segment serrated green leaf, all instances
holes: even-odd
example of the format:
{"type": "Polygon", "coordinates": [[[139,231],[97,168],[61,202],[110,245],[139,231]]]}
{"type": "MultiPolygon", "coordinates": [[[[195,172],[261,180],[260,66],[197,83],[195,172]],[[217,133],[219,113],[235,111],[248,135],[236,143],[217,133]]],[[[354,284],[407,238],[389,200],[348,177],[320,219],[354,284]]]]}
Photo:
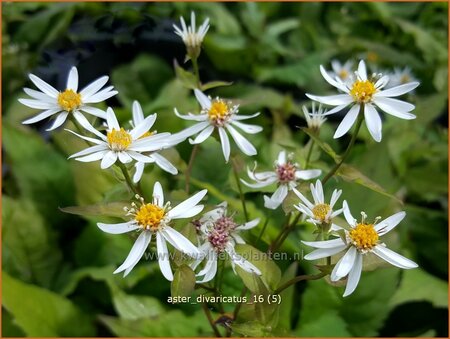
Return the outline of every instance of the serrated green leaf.
{"type": "Polygon", "coordinates": [[[171,297],[187,297],[191,296],[195,288],[196,280],[195,274],[193,270],[189,266],[185,265],[181,265],[181,266],[177,268],[174,274],[174,278],[171,284],[171,297]]]}

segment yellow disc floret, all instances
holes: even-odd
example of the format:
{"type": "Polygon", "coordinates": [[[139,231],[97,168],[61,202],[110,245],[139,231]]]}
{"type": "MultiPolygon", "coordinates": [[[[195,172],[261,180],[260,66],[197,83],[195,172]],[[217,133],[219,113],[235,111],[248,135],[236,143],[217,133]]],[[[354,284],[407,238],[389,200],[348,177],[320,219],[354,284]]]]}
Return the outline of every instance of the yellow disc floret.
{"type": "Polygon", "coordinates": [[[58,103],[61,108],[66,111],[71,112],[78,108],[81,104],[81,96],[80,94],[75,92],[71,89],[67,89],[63,92],[59,94],[57,98],[58,103]]]}
{"type": "Polygon", "coordinates": [[[115,151],[121,151],[125,150],[129,147],[132,142],[132,138],[130,134],[122,128],[119,129],[121,130],[117,130],[113,128],[112,131],[108,132],[107,135],[107,140],[109,144],[111,149],[115,151]]]}
{"type": "Polygon", "coordinates": [[[312,210],[315,219],[319,220],[322,222],[326,221],[328,215],[331,209],[330,205],[326,204],[316,204],[312,210]]]}
{"type": "Polygon", "coordinates": [[[349,74],[349,72],[347,70],[343,69],[338,73],[340,74],[338,74],[340,78],[344,80],[348,78],[349,74]]]}
{"type": "Polygon", "coordinates": [[[352,243],[361,251],[368,251],[372,249],[378,242],[379,236],[375,229],[373,224],[358,223],[349,233],[350,238],[352,243]]]}
{"type": "Polygon", "coordinates": [[[135,215],[135,220],[141,227],[145,229],[149,229],[154,232],[158,230],[163,219],[165,214],[165,210],[159,206],[149,203],[141,206],[135,215]]]}
{"type": "Polygon", "coordinates": [[[212,103],[210,108],[207,113],[209,117],[210,121],[217,125],[223,125],[224,122],[226,122],[231,114],[230,112],[230,108],[228,104],[222,100],[214,100],[212,103]]]}
{"type": "Polygon", "coordinates": [[[354,99],[356,101],[360,103],[366,103],[371,101],[373,95],[377,90],[375,87],[374,83],[368,80],[363,81],[357,80],[353,85],[351,91],[350,89],[350,93],[354,99]]]}

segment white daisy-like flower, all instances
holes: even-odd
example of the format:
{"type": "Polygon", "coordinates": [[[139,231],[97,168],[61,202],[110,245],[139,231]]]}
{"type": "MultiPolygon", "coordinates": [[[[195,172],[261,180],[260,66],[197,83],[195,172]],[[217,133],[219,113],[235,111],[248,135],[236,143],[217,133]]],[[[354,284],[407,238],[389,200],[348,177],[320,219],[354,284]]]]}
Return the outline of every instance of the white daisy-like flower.
{"type": "Polygon", "coordinates": [[[390,88],[401,85],[411,82],[415,82],[419,81],[417,79],[412,72],[411,68],[407,66],[408,67],[400,68],[394,68],[394,72],[389,75],[389,82],[387,83],[386,88],[390,88]]]}
{"type": "Polygon", "coordinates": [[[380,237],[386,234],[399,224],[406,217],[406,212],[399,212],[377,223],[380,218],[376,218],[374,223],[370,223],[366,221],[366,214],[362,212],[362,220],[359,222],[353,217],[345,200],[343,206],[344,215],[347,221],[350,226],[350,230],[344,230],[345,234],[345,239],[339,238],[323,241],[316,241],[312,242],[302,241],[306,245],[316,248],[315,250],[305,256],[305,259],[312,260],[328,257],[344,251],[345,253],[332,270],[330,277],[330,281],[337,281],[347,276],[347,284],[343,297],[348,296],[355,290],[360,279],[364,255],[368,253],[372,253],[389,263],[397,267],[405,269],[410,269],[418,267],[416,263],[387,248],[385,244],[380,241],[380,237]]]}
{"type": "MultiPolygon", "coordinates": [[[[177,168],[167,159],[156,151],[146,154],[156,165],[157,165],[162,169],[167,172],[174,175],[178,174],[177,168]]],[[[134,101],[132,108],[132,120],[131,124],[133,128],[144,122],[145,118],[143,113],[142,108],[138,101],[134,101]]],[[[135,173],[132,180],[136,183],[139,182],[143,174],[145,166],[147,162],[136,161],[135,166],[135,173]]],[[[168,148],[174,146],[180,142],[180,140],[173,140],[168,137],[166,145],[164,148],[168,148]]],[[[141,139],[145,137],[151,136],[157,133],[156,131],[152,131],[148,130],[140,137],[141,139]]]]}
{"type": "Polygon", "coordinates": [[[335,77],[337,76],[339,78],[345,83],[350,82],[350,83],[354,81],[353,65],[353,61],[349,60],[347,61],[343,64],[339,61],[335,59],[331,61],[332,72],[329,72],[330,76],[335,77]]]}
{"type": "Polygon", "coordinates": [[[312,104],[312,108],[311,112],[309,112],[306,106],[302,106],[302,108],[307,124],[308,128],[312,129],[313,130],[319,130],[322,124],[327,120],[325,117],[327,113],[327,111],[323,109],[321,103],[316,111],[315,103],[313,100],[312,104]]]}
{"type": "Polygon", "coordinates": [[[332,194],[331,199],[329,204],[325,202],[323,189],[321,181],[317,180],[315,185],[311,183],[310,188],[313,197],[314,203],[312,203],[300,192],[294,188],[293,191],[299,198],[303,202],[293,206],[301,212],[309,217],[308,221],[316,225],[327,224],[331,224],[333,218],[342,213],[342,209],[333,210],[335,204],[341,195],[343,191],[335,189],[332,194]]]}
{"type": "Polygon", "coordinates": [[[135,231],[141,232],[140,233],[124,263],[113,272],[118,273],[124,271],[124,276],[128,275],[142,257],[151,241],[153,235],[156,235],[156,243],[159,265],[162,273],[167,280],[173,281],[173,273],[170,265],[169,254],[166,242],[169,242],[174,248],[194,258],[198,258],[200,254],[199,250],[184,236],[170,226],[171,221],[177,219],[191,218],[199,213],[203,210],[204,206],[198,203],[208,194],[206,189],[201,191],[171,209],[170,202],[164,203],[164,194],[160,182],[155,182],[153,192],[153,198],[151,203],[146,203],[142,197],[136,196],[138,200],[138,204],[132,203],[130,208],[124,208],[128,216],[132,216],[133,219],[125,223],[111,224],[97,223],[97,225],[103,232],[114,234],[120,234],[135,231]]]}
{"type": "Polygon", "coordinates": [[[270,171],[255,173],[255,170],[251,170],[247,168],[248,177],[256,183],[249,183],[242,179],[241,180],[242,183],[251,188],[260,188],[268,186],[277,182],[278,187],[271,197],[264,195],[264,207],[271,209],[275,209],[279,207],[288,194],[288,191],[297,186],[298,180],[309,180],[317,177],[321,174],[321,170],[317,169],[301,170],[298,164],[292,162],[292,155],[287,156],[286,151],[282,150],[279,154],[277,159],[274,164],[274,171],[270,171]]]}
{"type": "Polygon", "coordinates": [[[341,110],[350,105],[351,107],[338,127],[333,138],[339,138],[348,132],[355,122],[360,112],[360,107],[364,108],[364,116],[367,128],[375,141],[380,142],[382,137],[382,122],[380,116],[377,111],[376,107],[391,115],[407,120],[416,118],[415,114],[409,113],[416,107],[410,103],[392,98],[393,97],[399,96],[411,91],[419,85],[419,82],[411,82],[388,89],[382,90],[389,81],[389,77],[378,74],[373,78],[368,78],[365,64],[362,59],[359,64],[358,69],[355,73],[355,80],[351,83],[345,83],[339,77],[331,78],[322,66],[320,68],[322,75],[326,81],[344,93],[330,96],[318,96],[306,94],[309,98],[318,102],[336,107],[327,112],[327,114],[332,114],[341,110]]]}
{"type": "Polygon", "coordinates": [[[235,252],[235,244],[245,244],[245,242],[239,234],[242,231],[248,230],[257,226],[260,220],[259,218],[250,221],[242,225],[238,225],[234,220],[232,216],[227,216],[227,203],[223,201],[217,208],[205,213],[198,222],[197,229],[199,231],[201,240],[205,242],[199,248],[202,255],[190,265],[194,271],[198,265],[206,259],[205,267],[196,274],[197,277],[203,277],[197,283],[202,283],[210,281],[216,275],[218,256],[222,253],[227,253],[230,258],[233,269],[235,272],[235,265],[240,266],[244,271],[261,275],[261,273],[259,269],[240,255],[235,252]]]}
{"type": "Polygon", "coordinates": [[[84,136],[69,130],[68,131],[83,139],[95,144],[95,145],[74,154],[69,157],[82,162],[89,162],[101,160],[101,168],[104,169],[111,167],[117,160],[124,164],[129,163],[134,160],[139,162],[150,163],[155,161],[154,159],[141,153],[148,152],[152,152],[160,150],[167,146],[170,137],[170,133],[153,134],[149,136],[146,135],[154,123],[157,117],[156,113],[147,117],[129,131],[120,126],[112,108],[108,108],[106,114],[106,122],[107,130],[106,136],[94,128],[87,120],[83,122],[82,126],[88,131],[96,135],[99,139],[84,136]]]}
{"type": "Polygon", "coordinates": [[[200,50],[202,42],[209,28],[209,18],[206,19],[201,26],[197,30],[196,23],[196,16],[194,12],[191,12],[191,25],[187,26],[183,17],[180,17],[181,29],[174,24],[175,34],[181,37],[188,51],[189,57],[196,57],[200,54],[200,50]]]}
{"type": "Polygon", "coordinates": [[[78,72],[76,67],[72,67],[69,73],[66,88],[63,92],[60,92],[37,76],[30,74],[29,78],[40,91],[35,90],[28,88],[24,88],[25,93],[29,95],[32,99],[18,99],[23,104],[32,108],[45,110],[34,117],[23,121],[23,124],[30,124],[38,122],[47,118],[53,115],[57,115],[55,120],[51,127],[46,130],[49,131],[56,129],[64,123],[71,113],[80,124],[84,124],[88,121],[81,112],[87,113],[103,119],[106,117],[106,113],[98,108],[88,105],[101,102],[119,93],[111,86],[101,89],[108,82],[109,76],[104,76],[96,80],[78,92],[78,72]]]}
{"type": "Polygon", "coordinates": [[[221,141],[222,149],[226,162],[228,162],[230,154],[230,143],[227,131],[234,140],[241,151],[248,156],[252,156],[257,154],[256,148],[234,128],[236,127],[249,134],[255,134],[262,131],[262,127],[255,125],[245,124],[239,121],[256,117],[260,114],[259,112],[252,115],[238,115],[238,106],[219,98],[213,99],[207,96],[199,90],[195,89],[195,95],[202,108],[201,114],[195,115],[194,114],[182,115],[175,109],[175,114],[182,119],[187,120],[198,121],[198,123],[180,132],[174,134],[174,137],[183,138],[187,138],[198,133],[195,139],[190,141],[191,144],[199,144],[204,141],[217,129],[221,141]]]}

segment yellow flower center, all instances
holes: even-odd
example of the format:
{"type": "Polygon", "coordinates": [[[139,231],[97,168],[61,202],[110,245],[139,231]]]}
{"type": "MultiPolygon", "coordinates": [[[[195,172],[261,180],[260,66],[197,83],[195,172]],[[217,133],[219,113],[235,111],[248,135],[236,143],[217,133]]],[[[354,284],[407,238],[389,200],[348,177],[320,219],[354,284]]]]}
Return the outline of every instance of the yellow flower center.
{"type": "Polygon", "coordinates": [[[349,75],[348,71],[344,69],[343,69],[338,73],[340,74],[338,74],[340,78],[344,80],[347,79],[347,78],[349,75]]]}
{"type": "Polygon", "coordinates": [[[353,85],[351,91],[350,89],[350,93],[354,99],[356,101],[360,103],[366,103],[371,101],[373,95],[377,90],[375,87],[374,83],[368,80],[363,81],[357,80],[353,85]]]}
{"type": "Polygon", "coordinates": [[[314,217],[322,222],[324,222],[328,215],[331,209],[330,205],[326,204],[318,204],[317,206],[316,204],[312,210],[314,217]]]}
{"type": "Polygon", "coordinates": [[[153,204],[149,203],[141,206],[137,212],[135,216],[135,220],[141,227],[145,229],[149,229],[154,232],[158,230],[161,222],[164,217],[165,213],[165,209],[153,204]]]}
{"type": "Polygon", "coordinates": [[[378,234],[374,228],[374,224],[368,224],[360,223],[348,233],[353,244],[360,250],[364,251],[371,250],[377,243],[379,238],[378,234]]]}
{"type": "Polygon", "coordinates": [[[153,135],[157,132],[155,131],[149,131],[145,132],[141,137],[140,135],[139,139],[142,139],[153,135]]]}
{"type": "Polygon", "coordinates": [[[226,102],[222,100],[214,100],[212,103],[211,107],[208,112],[209,119],[213,122],[218,125],[223,125],[224,122],[226,122],[230,114],[230,109],[226,102]]]}
{"type": "Polygon", "coordinates": [[[410,77],[409,76],[405,74],[406,75],[402,75],[400,81],[401,84],[405,84],[409,82],[410,81],[410,77]]]}
{"type": "Polygon", "coordinates": [[[75,92],[71,89],[67,89],[63,92],[59,94],[57,100],[59,105],[62,109],[66,111],[71,112],[77,108],[81,105],[81,96],[80,94],[75,92]]]}
{"type": "Polygon", "coordinates": [[[117,130],[113,128],[112,131],[107,133],[107,140],[109,144],[111,149],[115,151],[122,151],[127,149],[132,142],[132,138],[130,134],[122,128],[119,129],[121,130],[117,130]]]}

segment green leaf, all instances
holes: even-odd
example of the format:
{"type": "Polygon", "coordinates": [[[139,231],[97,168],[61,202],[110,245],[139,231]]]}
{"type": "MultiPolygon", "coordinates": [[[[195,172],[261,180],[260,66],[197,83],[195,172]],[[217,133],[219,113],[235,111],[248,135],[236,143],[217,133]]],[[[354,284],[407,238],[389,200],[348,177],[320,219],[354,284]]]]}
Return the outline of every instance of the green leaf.
{"type": "Polygon", "coordinates": [[[250,337],[266,337],[271,331],[271,330],[270,326],[266,326],[256,321],[249,321],[251,322],[241,323],[235,323],[231,324],[232,331],[240,335],[250,337]]]}
{"type": "Polygon", "coordinates": [[[100,203],[92,205],[82,206],[73,206],[63,207],[59,209],[66,213],[77,215],[86,216],[107,216],[116,217],[120,218],[125,219],[125,213],[123,208],[129,206],[130,202],[128,201],[124,201],[120,202],[112,202],[100,203]]]}
{"type": "Polygon", "coordinates": [[[219,87],[229,86],[233,84],[233,82],[219,81],[212,81],[204,84],[202,84],[201,89],[203,91],[207,91],[207,90],[219,87]]]}
{"type": "Polygon", "coordinates": [[[446,282],[435,277],[427,273],[421,269],[414,269],[410,270],[405,270],[402,274],[402,281],[397,291],[389,302],[390,306],[393,307],[406,302],[419,301],[429,301],[436,307],[448,308],[448,287],[446,282]]]}
{"type": "Polygon", "coordinates": [[[194,89],[198,88],[197,80],[196,76],[192,73],[179,66],[177,62],[175,60],[174,65],[175,71],[177,78],[182,84],[185,87],[189,89],[194,89]]]}
{"type": "Polygon", "coordinates": [[[359,171],[359,170],[352,166],[344,163],[340,167],[337,172],[337,175],[344,179],[344,180],[348,182],[352,182],[358,184],[392,199],[393,199],[402,204],[401,200],[395,196],[388,193],[378,184],[373,181],[359,171]]]}
{"type": "Polygon", "coordinates": [[[347,338],[352,337],[352,334],[348,331],[346,321],[334,310],[332,310],[327,313],[321,315],[312,321],[302,325],[296,333],[298,336],[305,337],[345,337],[347,338]]]}
{"type": "MultiPolygon", "coordinates": [[[[281,293],[281,303],[279,313],[279,322],[278,327],[284,329],[290,329],[293,310],[295,306],[295,300],[294,295],[295,289],[294,284],[281,293]]],[[[295,277],[297,272],[298,264],[296,261],[287,268],[282,277],[280,281],[280,286],[295,277]]]]}
{"type": "MultiPolygon", "coordinates": [[[[281,271],[274,261],[270,259],[268,255],[247,244],[237,244],[235,248],[236,253],[240,255],[258,268],[261,272],[261,279],[266,287],[271,291],[274,291],[278,286],[281,276],[281,271]]],[[[237,266],[236,271],[243,281],[249,290],[255,293],[259,290],[258,284],[255,280],[253,273],[246,272],[237,266]]]]}
{"type": "Polygon", "coordinates": [[[186,265],[182,265],[174,272],[174,278],[171,284],[171,296],[174,297],[180,296],[181,297],[187,297],[191,296],[195,288],[196,279],[194,271],[190,267],[186,265]]]}
{"type": "Polygon", "coordinates": [[[201,333],[209,333],[210,328],[202,313],[197,312],[192,316],[186,316],[180,310],[164,312],[158,316],[150,318],[146,318],[135,320],[123,319],[107,316],[100,316],[100,321],[108,327],[116,336],[123,337],[197,337],[201,333]]]}
{"type": "Polygon", "coordinates": [[[130,295],[125,294],[125,293],[117,288],[115,288],[113,292],[113,300],[114,306],[117,312],[121,319],[128,320],[133,320],[153,318],[160,315],[165,311],[161,305],[159,300],[153,297],[130,295]]]}
{"type": "Polygon", "coordinates": [[[308,136],[314,140],[315,144],[316,144],[327,154],[337,163],[341,160],[341,157],[332,149],[330,145],[322,141],[313,131],[308,128],[303,128],[300,129],[305,132],[308,136]]]}
{"type": "Polygon", "coordinates": [[[2,235],[4,241],[2,251],[4,269],[9,273],[17,277],[26,282],[33,283],[46,287],[52,287],[61,265],[62,259],[62,255],[52,234],[46,225],[42,217],[32,202],[25,200],[14,200],[4,195],[2,201],[3,205],[2,222],[2,235]]]}
{"type": "Polygon", "coordinates": [[[60,221],[66,217],[57,210],[60,205],[73,205],[73,200],[74,184],[70,170],[69,163],[65,157],[56,151],[52,145],[44,141],[40,135],[30,129],[13,125],[6,121],[2,127],[3,134],[2,138],[5,155],[5,163],[9,168],[22,195],[34,201],[39,211],[48,221],[53,222],[60,221]]]}
{"type": "Polygon", "coordinates": [[[257,289],[255,292],[255,297],[257,298],[257,302],[255,304],[255,310],[256,318],[261,324],[265,325],[269,325],[272,327],[276,327],[279,318],[278,316],[279,306],[277,302],[268,302],[272,300],[270,296],[270,291],[266,287],[259,276],[253,275],[255,285],[257,289]]]}
{"type": "Polygon", "coordinates": [[[15,322],[30,337],[54,337],[75,336],[79,337],[86,336],[95,336],[95,331],[91,319],[83,312],[76,307],[71,301],[45,289],[24,283],[9,276],[7,273],[3,272],[2,293],[2,302],[4,307],[14,316],[15,322]]]}

